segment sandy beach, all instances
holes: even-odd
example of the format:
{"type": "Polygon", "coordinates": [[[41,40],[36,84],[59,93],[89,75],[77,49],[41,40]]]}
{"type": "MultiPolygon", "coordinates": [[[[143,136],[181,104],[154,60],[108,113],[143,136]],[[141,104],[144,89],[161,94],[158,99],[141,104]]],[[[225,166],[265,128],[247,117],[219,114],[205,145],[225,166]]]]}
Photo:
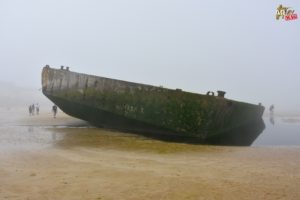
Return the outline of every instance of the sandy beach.
{"type": "Polygon", "coordinates": [[[142,137],[126,133],[120,133],[91,127],[81,120],[75,119],[60,112],[55,120],[50,113],[42,113],[38,116],[29,117],[25,114],[19,115],[17,120],[13,117],[2,121],[0,140],[1,147],[0,156],[0,199],[24,199],[29,200],[52,199],[129,199],[133,200],[148,199],[191,199],[289,199],[300,199],[300,146],[282,147],[231,147],[200,145],[166,142],[142,137]]]}

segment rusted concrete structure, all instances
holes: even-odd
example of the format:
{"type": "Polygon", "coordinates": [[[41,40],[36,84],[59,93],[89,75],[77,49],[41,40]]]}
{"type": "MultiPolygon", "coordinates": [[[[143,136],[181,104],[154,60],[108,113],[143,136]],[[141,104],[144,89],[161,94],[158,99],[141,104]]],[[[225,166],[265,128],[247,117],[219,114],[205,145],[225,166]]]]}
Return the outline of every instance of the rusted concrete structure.
{"type": "Polygon", "coordinates": [[[166,134],[192,136],[204,139],[224,133],[232,129],[260,120],[264,110],[263,106],[234,101],[224,98],[225,92],[218,90],[218,97],[211,94],[205,95],[197,94],[183,91],[179,89],[175,90],[107,78],[73,72],[66,68],[56,69],[45,66],[42,72],[42,89],[44,94],[62,110],[69,115],[88,121],[93,124],[103,127],[128,131],[152,133],[157,134],[166,134]]]}

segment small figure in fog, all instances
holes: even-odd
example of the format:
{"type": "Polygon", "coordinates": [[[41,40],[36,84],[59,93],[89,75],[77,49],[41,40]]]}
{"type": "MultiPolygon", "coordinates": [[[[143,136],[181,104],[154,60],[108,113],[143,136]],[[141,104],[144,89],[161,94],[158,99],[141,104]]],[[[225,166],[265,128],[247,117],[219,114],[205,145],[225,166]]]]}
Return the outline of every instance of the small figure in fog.
{"type": "Polygon", "coordinates": [[[35,107],[33,103],[31,106],[31,114],[34,115],[35,111],[35,107]]]}
{"type": "Polygon", "coordinates": [[[36,104],[35,109],[36,107],[36,114],[39,115],[39,104],[36,104]]]}
{"type": "Polygon", "coordinates": [[[55,117],[56,119],[57,110],[57,106],[55,105],[53,105],[52,110],[54,119],[55,117]]]}
{"type": "Polygon", "coordinates": [[[275,114],[274,113],[274,105],[271,105],[269,109],[271,115],[275,114]]]}
{"type": "Polygon", "coordinates": [[[274,105],[271,105],[269,109],[270,114],[269,117],[270,123],[273,125],[275,125],[274,114],[274,105]]]}
{"type": "Polygon", "coordinates": [[[29,114],[31,117],[32,113],[32,106],[31,105],[27,108],[29,108],[29,114]]]}

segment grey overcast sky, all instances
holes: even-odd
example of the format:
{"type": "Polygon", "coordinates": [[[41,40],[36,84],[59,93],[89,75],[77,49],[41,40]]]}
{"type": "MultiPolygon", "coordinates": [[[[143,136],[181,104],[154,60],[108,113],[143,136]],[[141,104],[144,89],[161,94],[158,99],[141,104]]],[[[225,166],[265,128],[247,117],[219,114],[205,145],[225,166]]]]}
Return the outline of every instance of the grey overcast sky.
{"type": "Polygon", "coordinates": [[[268,0],[262,1],[254,0],[250,1],[234,0],[223,1],[177,0],[46,0],[0,0],[0,81],[13,83],[19,86],[41,88],[40,75],[42,67],[48,64],[53,67],[70,66],[71,70],[85,73],[172,88],[181,88],[190,92],[205,93],[209,90],[223,90],[227,92],[227,98],[254,103],[262,102],[266,107],[274,103],[276,108],[280,110],[300,110],[300,19],[289,21],[275,20],[276,8],[281,4],[291,8],[300,16],[300,0],[280,1],[268,0]]]}

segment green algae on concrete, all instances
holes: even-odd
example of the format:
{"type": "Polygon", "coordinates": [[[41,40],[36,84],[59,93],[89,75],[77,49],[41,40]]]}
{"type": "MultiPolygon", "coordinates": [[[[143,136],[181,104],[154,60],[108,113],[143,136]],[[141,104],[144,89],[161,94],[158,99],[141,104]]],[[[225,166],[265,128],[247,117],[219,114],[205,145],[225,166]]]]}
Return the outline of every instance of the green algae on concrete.
{"type": "Polygon", "coordinates": [[[239,102],[227,99],[221,96],[214,96],[197,94],[183,91],[178,89],[174,90],[142,84],[141,84],[77,73],[62,69],[54,69],[47,66],[43,69],[42,76],[43,93],[63,110],[68,114],[103,127],[119,129],[167,134],[175,134],[199,137],[204,139],[252,122],[260,118],[264,110],[263,106],[239,102]]]}

